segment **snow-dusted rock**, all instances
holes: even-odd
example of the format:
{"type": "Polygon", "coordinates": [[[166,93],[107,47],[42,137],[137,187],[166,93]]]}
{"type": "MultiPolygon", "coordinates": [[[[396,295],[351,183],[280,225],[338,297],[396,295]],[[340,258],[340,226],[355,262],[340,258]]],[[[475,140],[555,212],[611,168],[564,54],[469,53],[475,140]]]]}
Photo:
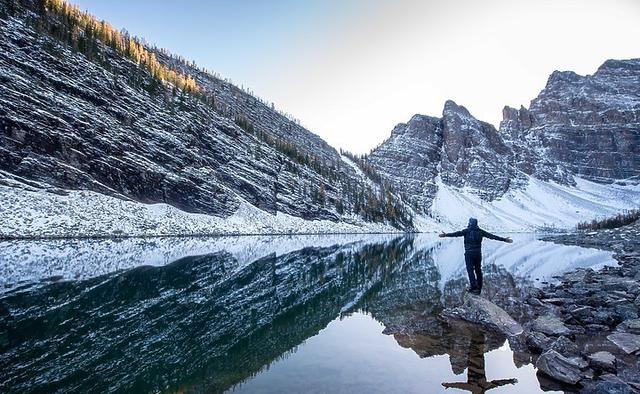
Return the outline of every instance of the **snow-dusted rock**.
{"type": "Polygon", "coordinates": [[[607,336],[607,339],[616,345],[626,353],[628,354],[632,354],[640,351],[640,335],[638,335],[627,333],[614,333],[607,336]]]}
{"type": "Polygon", "coordinates": [[[593,75],[582,76],[570,71],[551,73],[546,86],[532,102],[528,110],[520,109],[518,116],[521,122],[514,122],[513,111],[501,126],[501,131],[509,133],[514,141],[525,141],[540,156],[558,163],[573,174],[603,182],[611,182],[640,176],[640,59],[624,60],[606,60],[593,75]]]}
{"type": "Polygon", "coordinates": [[[560,319],[554,316],[541,316],[532,322],[531,330],[540,332],[546,335],[557,336],[570,335],[571,331],[560,319]]]}

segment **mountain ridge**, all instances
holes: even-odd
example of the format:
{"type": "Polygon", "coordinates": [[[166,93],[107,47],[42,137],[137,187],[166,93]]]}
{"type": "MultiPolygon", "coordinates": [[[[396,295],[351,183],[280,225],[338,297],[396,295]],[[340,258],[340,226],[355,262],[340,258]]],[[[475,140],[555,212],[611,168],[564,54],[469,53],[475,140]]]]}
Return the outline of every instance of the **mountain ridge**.
{"type": "Polygon", "coordinates": [[[3,43],[0,65],[3,73],[1,89],[4,99],[0,104],[0,161],[5,185],[22,183],[25,179],[42,189],[88,190],[146,204],[166,203],[188,213],[212,215],[224,219],[232,217],[244,203],[272,215],[279,212],[306,220],[324,220],[354,224],[377,223],[379,228],[412,229],[411,220],[388,186],[355,171],[337,151],[320,138],[236,87],[158,51],[157,64],[167,62],[170,72],[176,64],[183,68],[177,71],[185,81],[196,81],[199,91],[189,94],[187,85],[182,89],[171,83],[160,81],[154,73],[121,53],[120,46],[138,48],[135,39],[123,34],[108,43],[102,42],[98,33],[86,34],[87,29],[101,29],[103,25],[75,8],[59,7],[68,3],[51,0],[23,0],[10,11],[1,3],[3,43]]]}
{"type": "MultiPolygon", "coordinates": [[[[143,45],[125,33],[104,43],[103,23],[60,0],[14,0],[0,5],[0,31],[7,39],[0,43],[0,193],[13,205],[0,210],[0,237],[313,232],[422,231],[459,226],[465,221],[442,209],[455,200],[468,207],[458,213],[484,217],[488,227],[505,225],[507,229],[532,229],[553,223],[546,213],[517,226],[514,210],[499,217],[482,214],[508,203],[536,208],[533,202],[517,202],[533,188],[564,196],[585,189],[559,205],[579,206],[581,215],[601,215],[640,204],[636,186],[603,188],[591,182],[619,183],[623,175],[638,176],[640,161],[632,155],[638,151],[638,74],[637,60],[606,61],[593,76],[556,72],[529,108],[504,108],[500,129],[474,118],[467,109],[448,99],[441,118],[419,115],[395,126],[390,137],[365,157],[339,152],[319,137],[238,87],[167,52],[143,45]],[[576,132],[594,147],[602,142],[579,133],[572,124],[575,120],[597,134],[602,128],[613,140],[622,134],[622,142],[610,143],[600,156],[584,149],[562,150],[576,132]],[[596,115],[568,114],[576,104],[585,110],[603,111],[598,124],[596,115]],[[575,98],[583,87],[593,95],[575,98]],[[629,121],[631,126],[621,129],[620,121],[629,121]]],[[[571,225],[572,216],[562,210],[559,225],[571,225]]]]}

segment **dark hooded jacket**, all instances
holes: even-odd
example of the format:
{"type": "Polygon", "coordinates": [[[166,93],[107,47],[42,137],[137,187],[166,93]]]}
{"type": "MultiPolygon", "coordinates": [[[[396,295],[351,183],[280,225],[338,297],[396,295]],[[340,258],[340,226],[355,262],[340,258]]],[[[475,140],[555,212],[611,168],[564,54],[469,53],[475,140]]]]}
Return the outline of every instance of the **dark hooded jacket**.
{"type": "Polygon", "coordinates": [[[483,238],[487,238],[506,242],[508,239],[497,236],[479,228],[476,219],[471,218],[467,228],[463,230],[443,235],[446,237],[457,237],[464,236],[464,241],[465,253],[471,254],[472,253],[481,253],[481,244],[483,238]]]}

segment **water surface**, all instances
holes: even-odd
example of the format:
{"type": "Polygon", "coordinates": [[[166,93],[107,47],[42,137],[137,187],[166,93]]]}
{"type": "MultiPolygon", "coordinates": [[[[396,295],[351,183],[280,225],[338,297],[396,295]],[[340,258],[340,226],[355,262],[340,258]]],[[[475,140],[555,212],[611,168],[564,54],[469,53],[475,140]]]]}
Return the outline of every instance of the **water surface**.
{"type": "MultiPolygon", "coordinates": [[[[439,239],[434,236],[356,235],[352,236],[308,236],[22,241],[0,242],[0,391],[215,392],[230,390],[242,392],[430,392],[489,389],[493,392],[542,392],[529,355],[512,349],[505,338],[463,324],[444,321],[437,316],[444,307],[459,303],[466,283],[461,239],[439,239]]],[[[598,267],[613,263],[610,252],[539,242],[534,235],[518,235],[512,245],[488,241],[484,242],[485,296],[502,305],[517,319],[526,313],[521,303],[524,289],[553,279],[554,275],[578,267],[598,267]]]]}

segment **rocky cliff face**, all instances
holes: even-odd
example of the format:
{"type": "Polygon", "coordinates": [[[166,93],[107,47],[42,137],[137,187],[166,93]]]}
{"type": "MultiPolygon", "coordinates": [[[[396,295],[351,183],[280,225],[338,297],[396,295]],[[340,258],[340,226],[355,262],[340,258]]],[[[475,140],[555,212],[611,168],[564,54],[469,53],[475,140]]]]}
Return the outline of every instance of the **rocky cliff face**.
{"type": "Polygon", "coordinates": [[[370,154],[368,160],[393,182],[398,190],[402,190],[406,199],[421,211],[434,215],[431,208],[440,188],[448,186],[465,193],[475,194],[485,201],[491,202],[511,191],[525,188],[531,178],[570,187],[576,186],[575,176],[601,183],[611,183],[630,178],[634,183],[640,174],[640,59],[620,61],[608,60],[592,76],[580,76],[572,72],[554,72],[540,95],[532,101],[529,109],[504,107],[500,130],[487,123],[477,120],[463,107],[451,101],[446,102],[441,119],[416,114],[407,124],[400,124],[394,128],[390,137],[370,154]]]}
{"type": "Polygon", "coordinates": [[[442,154],[441,150],[443,135],[442,125],[440,119],[416,114],[407,124],[398,124],[393,130],[390,138],[369,154],[368,160],[396,186],[400,186],[405,196],[409,196],[408,201],[417,209],[423,210],[429,207],[437,191],[435,180],[438,174],[438,164],[442,154]]]}
{"type": "Polygon", "coordinates": [[[518,178],[516,169],[511,165],[513,158],[513,151],[492,125],[475,119],[468,110],[452,101],[447,101],[441,118],[416,115],[406,124],[400,124],[395,127],[390,138],[373,151],[367,159],[393,181],[398,190],[402,190],[407,198],[418,211],[428,212],[438,190],[438,179],[444,184],[459,188],[468,188],[485,199],[491,200],[505,193],[518,178]]]}
{"type": "MultiPolygon", "coordinates": [[[[201,96],[190,95],[167,84],[158,84],[150,72],[97,39],[90,56],[79,50],[80,44],[66,42],[41,30],[44,22],[61,30],[66,22],[42,11],[36,0],[0,5],[0,130],[0,186],[21,184],[63,193],[67,190],[89,190],[143,203],[167,203],[184,211],[228,218],[245,202],[269,213],[281,212],[306,219],[326,219],[334,221],[387,220],[384,213],[359,219],[364,198],[383,199],[379,181],[370,179],[351,165],[347,165],[339,153],[320,138],[244,91],[190,64],[151,48],[160,63],[194,79],[201,89],[201,96]]],[[[392,193],[384,193],[385,203],[397,204],[392,193]]],[[[399,228],[411,228],[410,220],[394,223],[399,228]]]]}
{"type": "Polygon", "coordinates": [[[593,75],[581,76],[573,72],[555,72],[550,76],[546,86],[532,102],[528,110],[523,108],[518,111],[505,107],[505,119],[501,125],[501,131],[511,136],[513,140],[526,142],[530,151],[546,159],[553,161],[573,174],[600,182],[611,182],[640,175],[640,59],[625,60],[607,60],[593,75]]]}

